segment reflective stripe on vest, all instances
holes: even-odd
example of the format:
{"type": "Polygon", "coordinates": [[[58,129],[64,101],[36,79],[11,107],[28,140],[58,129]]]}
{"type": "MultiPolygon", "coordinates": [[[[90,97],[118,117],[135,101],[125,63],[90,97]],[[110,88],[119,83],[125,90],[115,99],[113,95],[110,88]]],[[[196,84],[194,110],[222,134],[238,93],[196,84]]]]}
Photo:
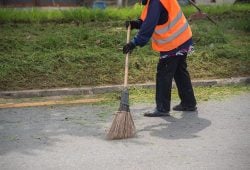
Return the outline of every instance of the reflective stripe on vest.
{"type": "Polygon", "coordinates": [[[163,28],[158,30],[155,30],[155,33],[160,34],[162,34],[166,32],[172,28],[181,18],[183,13],[181,12],[183,11],[179,11],[178,15],[175,17],[173,21],[169,23],[166,27],[163,28]]]}
{"type": "MultiPolygon", "coordinates": [[[[167,10],[168,14],[168,21],[165,23],[161,25],[157,25],[152,36],[152,46],[154,50],[159,51],[169,51],[174,49],[181,45],[186,41],[192,37],[192,34],[191,29],[179,5],[177,1],[178,0],[160,0],[160,1],[165,9],[167,10]]],[[[151,0],[148,0],[148,2],[141,14],[141,19],[144,21],[146,18],[150,1],[151,0]]]]}
{"type": "Polygon", "coordinates": [[[167,43],[171,41],[177,37],[187,29],[189,25],[188,24],[186,21],[185,25],[180,28],[180,29],[170,36],[164,39],[159,39],[159,40],[152,38],[152,41],[157,42],[155,43],[162,44],[167,43]]]}

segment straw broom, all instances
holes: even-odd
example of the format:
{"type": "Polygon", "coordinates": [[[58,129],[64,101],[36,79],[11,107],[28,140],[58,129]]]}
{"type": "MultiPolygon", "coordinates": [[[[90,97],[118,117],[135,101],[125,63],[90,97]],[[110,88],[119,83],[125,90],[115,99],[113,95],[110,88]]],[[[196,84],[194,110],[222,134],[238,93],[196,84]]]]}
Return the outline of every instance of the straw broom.
{"type": "MultiPolygon", "coordinates": [[[[111,127],[107,135],[107,138],[112,140],[115,139],[122,139],[134,137],[135,133],[135,127],[134,122],[131,115],[129,107],[129,100],[128,81],[128,59],[129,55],[127,52],[125,60],[125,68],[124,85],[123,92],[122,90],[121,97],[120,106],[118,110],[115,114],[111,127]]],[[[127,31],[127,43],[129,43],[131,27],[130,24],[127,31]]]]}

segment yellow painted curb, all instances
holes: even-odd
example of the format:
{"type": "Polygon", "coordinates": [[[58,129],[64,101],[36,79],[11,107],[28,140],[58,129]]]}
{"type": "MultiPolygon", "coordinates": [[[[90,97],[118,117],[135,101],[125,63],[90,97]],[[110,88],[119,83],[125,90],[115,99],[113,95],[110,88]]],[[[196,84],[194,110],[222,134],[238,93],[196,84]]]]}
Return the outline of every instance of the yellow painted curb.
{"type": "Polygon", "coordinates": [[[14,108],[31,107],[42,106],[57,105],[74,104],[79,104],[94,103],[99,102],[105,100],[102,98],[98,98],[100,99],[83,99],[67,101],[63,100],[65,101],[52,100],[54,101],[35,102],[31,102],[19,103],[10,103],[0,104],[0,108],[14,108]]]}

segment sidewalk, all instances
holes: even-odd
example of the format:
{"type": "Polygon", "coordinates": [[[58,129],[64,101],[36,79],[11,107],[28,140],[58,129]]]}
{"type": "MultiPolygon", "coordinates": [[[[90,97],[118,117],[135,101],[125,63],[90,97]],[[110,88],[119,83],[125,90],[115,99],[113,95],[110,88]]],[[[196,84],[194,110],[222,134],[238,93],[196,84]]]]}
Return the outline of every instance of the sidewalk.
{"type": "MultiPolygon", "coordinates": [[[[77,88],[68,88],[48,89],[32,90],[12,91],[0,91],[0,98],[24,98],[39,97],[56,96],[77,95],[101,94],[104,93],[120,91],[123,87],[123,85],[112,85],[108,86],[87,87],[77,88]]],[[[203,80],[198,80],[192,81],[192,83],[194,87],[201,86],[205,87],[210,86],[220,86],[224,85],[241,84],[249,84],[250,82],[250,77],[239,77],[235,78],[223,79],[203,80]]],[[[155,84],[153,83],[147,83],[145,84],[135,84],[129,86],[131,87],[154,88],[155,88],[155,84]]],[[[175,86],[174,84],[173,82],[173,86],[175,86]]]]}

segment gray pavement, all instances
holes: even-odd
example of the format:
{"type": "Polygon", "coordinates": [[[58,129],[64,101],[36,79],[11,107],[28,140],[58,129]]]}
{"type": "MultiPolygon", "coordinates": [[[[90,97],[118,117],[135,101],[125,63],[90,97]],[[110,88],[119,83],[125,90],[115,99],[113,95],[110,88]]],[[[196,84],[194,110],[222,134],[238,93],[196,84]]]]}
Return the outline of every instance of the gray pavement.
{"type": "Polygon", "coordinates": [[[137,136],[133,139],[114,141],[109,141],[105,139],[105,132],[110,126],[112,119],[112,114],[117,108],[101,106],[84,105],[41,107],[14,109],[0,109],[0,169],[7,170],[16,170],[64,169],[67,170],[76,169],[101,170],[106,169],[110,170],[115,169],[140,169],[144,170],[151,169],[240,169],[250,169],[250,93],[246,93],[239,95],[230,97],[226,99],[218,101],[215,100],[199,103],[197,112],[171,112],[171,117],[159,118],[146,118],[142,116],[143,112],[152,108],[153,104],[138,104],[131,106],[137,130],[137,136]]]}

